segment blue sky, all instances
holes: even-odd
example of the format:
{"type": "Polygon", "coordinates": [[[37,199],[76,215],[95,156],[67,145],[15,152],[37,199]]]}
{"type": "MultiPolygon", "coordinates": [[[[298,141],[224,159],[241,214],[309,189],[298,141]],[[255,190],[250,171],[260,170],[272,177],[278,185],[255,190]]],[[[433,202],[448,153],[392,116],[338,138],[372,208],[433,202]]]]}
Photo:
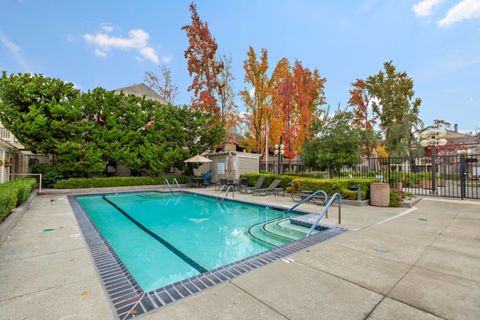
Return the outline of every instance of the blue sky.
{"type": "MultiPolygon", "coordinates": [[[[294,1],[196,1],[200,16],[208,22],[211,31],[218,43],[220,52],[232,57],[236,91],[243,89],[243,62],[249,45],[257,49],[268,48],[271,68],[282,57],[301,60],[306,66],[319,69],[321,75],[327,78],[326,97],[328,104],[346,106],[350,84],[357,78],[364,78],[380,70],[384,61],[392,59],[399,70],[407,71],[414,79],[416,95],[422,98],[421,117],[428,124],[434,119],[443,119],[459,124],[461,130],[474,130],[480,127],[480,0],[436,0],[294,1]]],[[[177,103],[187,103],[191,100],[187,88],[191,81],[183,54],[187,46],[187,40],[180,26],[189,23],[188,1],[66,1],[0,0],[0,68],[12,73],[21,72],[41,73],[73,82],[84,91],[98,86],[114,89],[143,81],[145,70],[159,71],[162,64],[167,64],[180,91],[177,103]]],[[[240,111],[245,109],[239,99],[240,111]]]]}

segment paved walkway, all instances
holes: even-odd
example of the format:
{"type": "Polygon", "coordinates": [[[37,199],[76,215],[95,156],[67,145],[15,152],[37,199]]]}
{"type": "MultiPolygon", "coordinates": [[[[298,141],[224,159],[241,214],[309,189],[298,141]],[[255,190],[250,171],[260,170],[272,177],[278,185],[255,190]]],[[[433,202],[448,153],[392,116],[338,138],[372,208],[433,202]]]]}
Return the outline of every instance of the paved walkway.
{"type": "MultiPolygon", "coordinates": [[[[353,230],[291,256],[294,261],[290,263],[278,261],[225,283],[146,315],[144,319],[411,319],[480,319],[480,204],[470,203],[423,200],[417,204],[418,210],[410,210],[407,214],[401,215],[407,209],[343,207],[343,226],[353,230]]],[[[67,200],[64,195],[46,195],[35,198],[30,208],[0,248],[0,319],[115,319],[67,200]]],[[[266,197],[253,199],[262,202],[289,205],[289,198],[266,197]]],[[[336,210],[332,209],[329,219],[323,222],[334,224],[336,210]]],[[[318,213],[318,207],[306,205],[304,210],[313,209],[318,213]]]]}

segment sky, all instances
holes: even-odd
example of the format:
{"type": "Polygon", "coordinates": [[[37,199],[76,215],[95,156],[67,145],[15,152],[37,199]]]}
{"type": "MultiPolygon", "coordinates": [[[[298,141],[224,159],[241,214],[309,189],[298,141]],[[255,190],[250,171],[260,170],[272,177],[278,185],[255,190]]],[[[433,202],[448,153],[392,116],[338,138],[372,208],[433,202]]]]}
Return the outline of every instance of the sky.
{"type": "MultiPolygon", "coordinates": [[[[420,115],[428,126],[435,118],[459,124],[460,131],[480,130],[480,0],[334,0],[314,1],[252,0],[236,1],[206,0],[196,2],[200,17],[206,21],[219,46],[219,53],[232,57],[235,91],[250,89],[244,82],[243,64],[249,45],[259,52],[262,47],[268,50],[271,71],[280,58],[286,57],[292,62],[297,59],[303,62],[304,66],[318,69],[321,75],[327,79],[325,93],[328,105],[346,107],[351,83],[358,78],[365,78],[380,71],[385,61],[392,60],[400,71],[406,71],[414,80],[415,94],[423,100],[420,115]]],[[[0,69],[12,73],[24,72],[39,73],[71,82],[84,91],[100,86],[110,90],[142,82],[146,71],[160,72],[162,65],[168,66],[179,89],[178,104],[189,104],[191,96],[187,89],[191,82],[184,54],[188,41],[181,27],[190,21],[188,6],[191,1],[94,1],[0,0],[0,69]]],[[[240,111],[246,110],[241,100],[237,98],[240,111]]]]}

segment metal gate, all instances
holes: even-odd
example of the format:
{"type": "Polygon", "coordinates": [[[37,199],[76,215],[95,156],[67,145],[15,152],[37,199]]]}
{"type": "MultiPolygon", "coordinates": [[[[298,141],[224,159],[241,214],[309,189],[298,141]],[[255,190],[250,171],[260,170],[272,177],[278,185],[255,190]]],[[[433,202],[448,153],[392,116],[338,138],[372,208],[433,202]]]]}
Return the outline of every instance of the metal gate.
{"type": "Polygon", "coordinates": [[[480,199],[480,164],[478,155],[468,154],[447,155],[437,156],[434,154],[430,157],[399,157],[377,158],[366,158],[362,159],[362,163],[351,167],[340,169],[335,175],[341,178],[357,177],[370,178],[375,178],[385,182],[389,182],[391,186],[416,195],[431,196],[480,199]]]}

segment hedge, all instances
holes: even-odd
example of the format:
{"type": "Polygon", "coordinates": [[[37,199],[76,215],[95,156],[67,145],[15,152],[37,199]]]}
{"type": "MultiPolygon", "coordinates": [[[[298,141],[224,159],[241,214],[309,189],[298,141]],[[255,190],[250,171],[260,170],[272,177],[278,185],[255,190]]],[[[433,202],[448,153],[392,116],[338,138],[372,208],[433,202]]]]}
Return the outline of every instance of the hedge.
{"type": "Polygon", "coordinates": [[[288,188],[292,186],[289,190],[293,192],[302,190],[315,191],[320,189],[325,191],[330,196],[337,192],[341,194],[342,198],[353,200],[357,200],[358,196],[356,190],[350,190],[349,187],[360,184],[362,189],[362,199],[369,199],[370,184],[377,181],[374,179],[363,178],[345,179],[323,179],[307,177],[299,177],[284,175],[259,173],[261,174],[245,174],[241,175],[241,178],[246,178],[248,186],[254,186],[260,175],[261,176],[265,176],[265,180],[262,187],[266,187],[275,179],[281,179],[282,181],[279,186],[283,188],[288,188]]]}
{"type": "Polygon", "coordinates": [[[30,178],[24,179],[13,180],[6,183],[0,185],[0,222],[4,220],[16,207],[22,203],[27,200],[36,182],[35,178],[30,178]]]}
{"type": "Polygon", "coordinates": [[[360,178],[356,179],[326,179],[304,178],[295,178],[293,181],[293,191],[309,190],[310,191],[323,190],[330,196],[337,192],[345,199],[353,200],[357,200],[358,196],[357,194],[357,190],[350,190],[349,188],[353,186],[361,185],[362,200],[369,199],[370,184],[376,181],[373,179],[364,179],[360,178]]]}
{"type": "Polygon", "coordinates": [[[267,187],[276,179],[280,179],[282,180],[279,186],[280,187],[284,188],[288,188],[290,186],[293,179],[298,178],[294,176],[283,175],[273,174],[263,173],[257,174],[251,173],[253,174],[243,174],[239,177],[244,178],[247,180],[247,185],[250,186],[254,186],[260,176],[264,176],[265,178],[263,185],[263,187],[267,187]]]}
{"type": "Polygon", "coordinates": [[[164,184],[164,180],[166,177],[171,184],[176,177],[179,183],[185,183],[185,177],[181,176],[167,176],[165,177],[112,177],[90,178],[71,178],[57,181],[54,186],[57,189],[68,189],[87,188],[110,187],[127,186],[150,185],[160,185],[164,184]]]}

